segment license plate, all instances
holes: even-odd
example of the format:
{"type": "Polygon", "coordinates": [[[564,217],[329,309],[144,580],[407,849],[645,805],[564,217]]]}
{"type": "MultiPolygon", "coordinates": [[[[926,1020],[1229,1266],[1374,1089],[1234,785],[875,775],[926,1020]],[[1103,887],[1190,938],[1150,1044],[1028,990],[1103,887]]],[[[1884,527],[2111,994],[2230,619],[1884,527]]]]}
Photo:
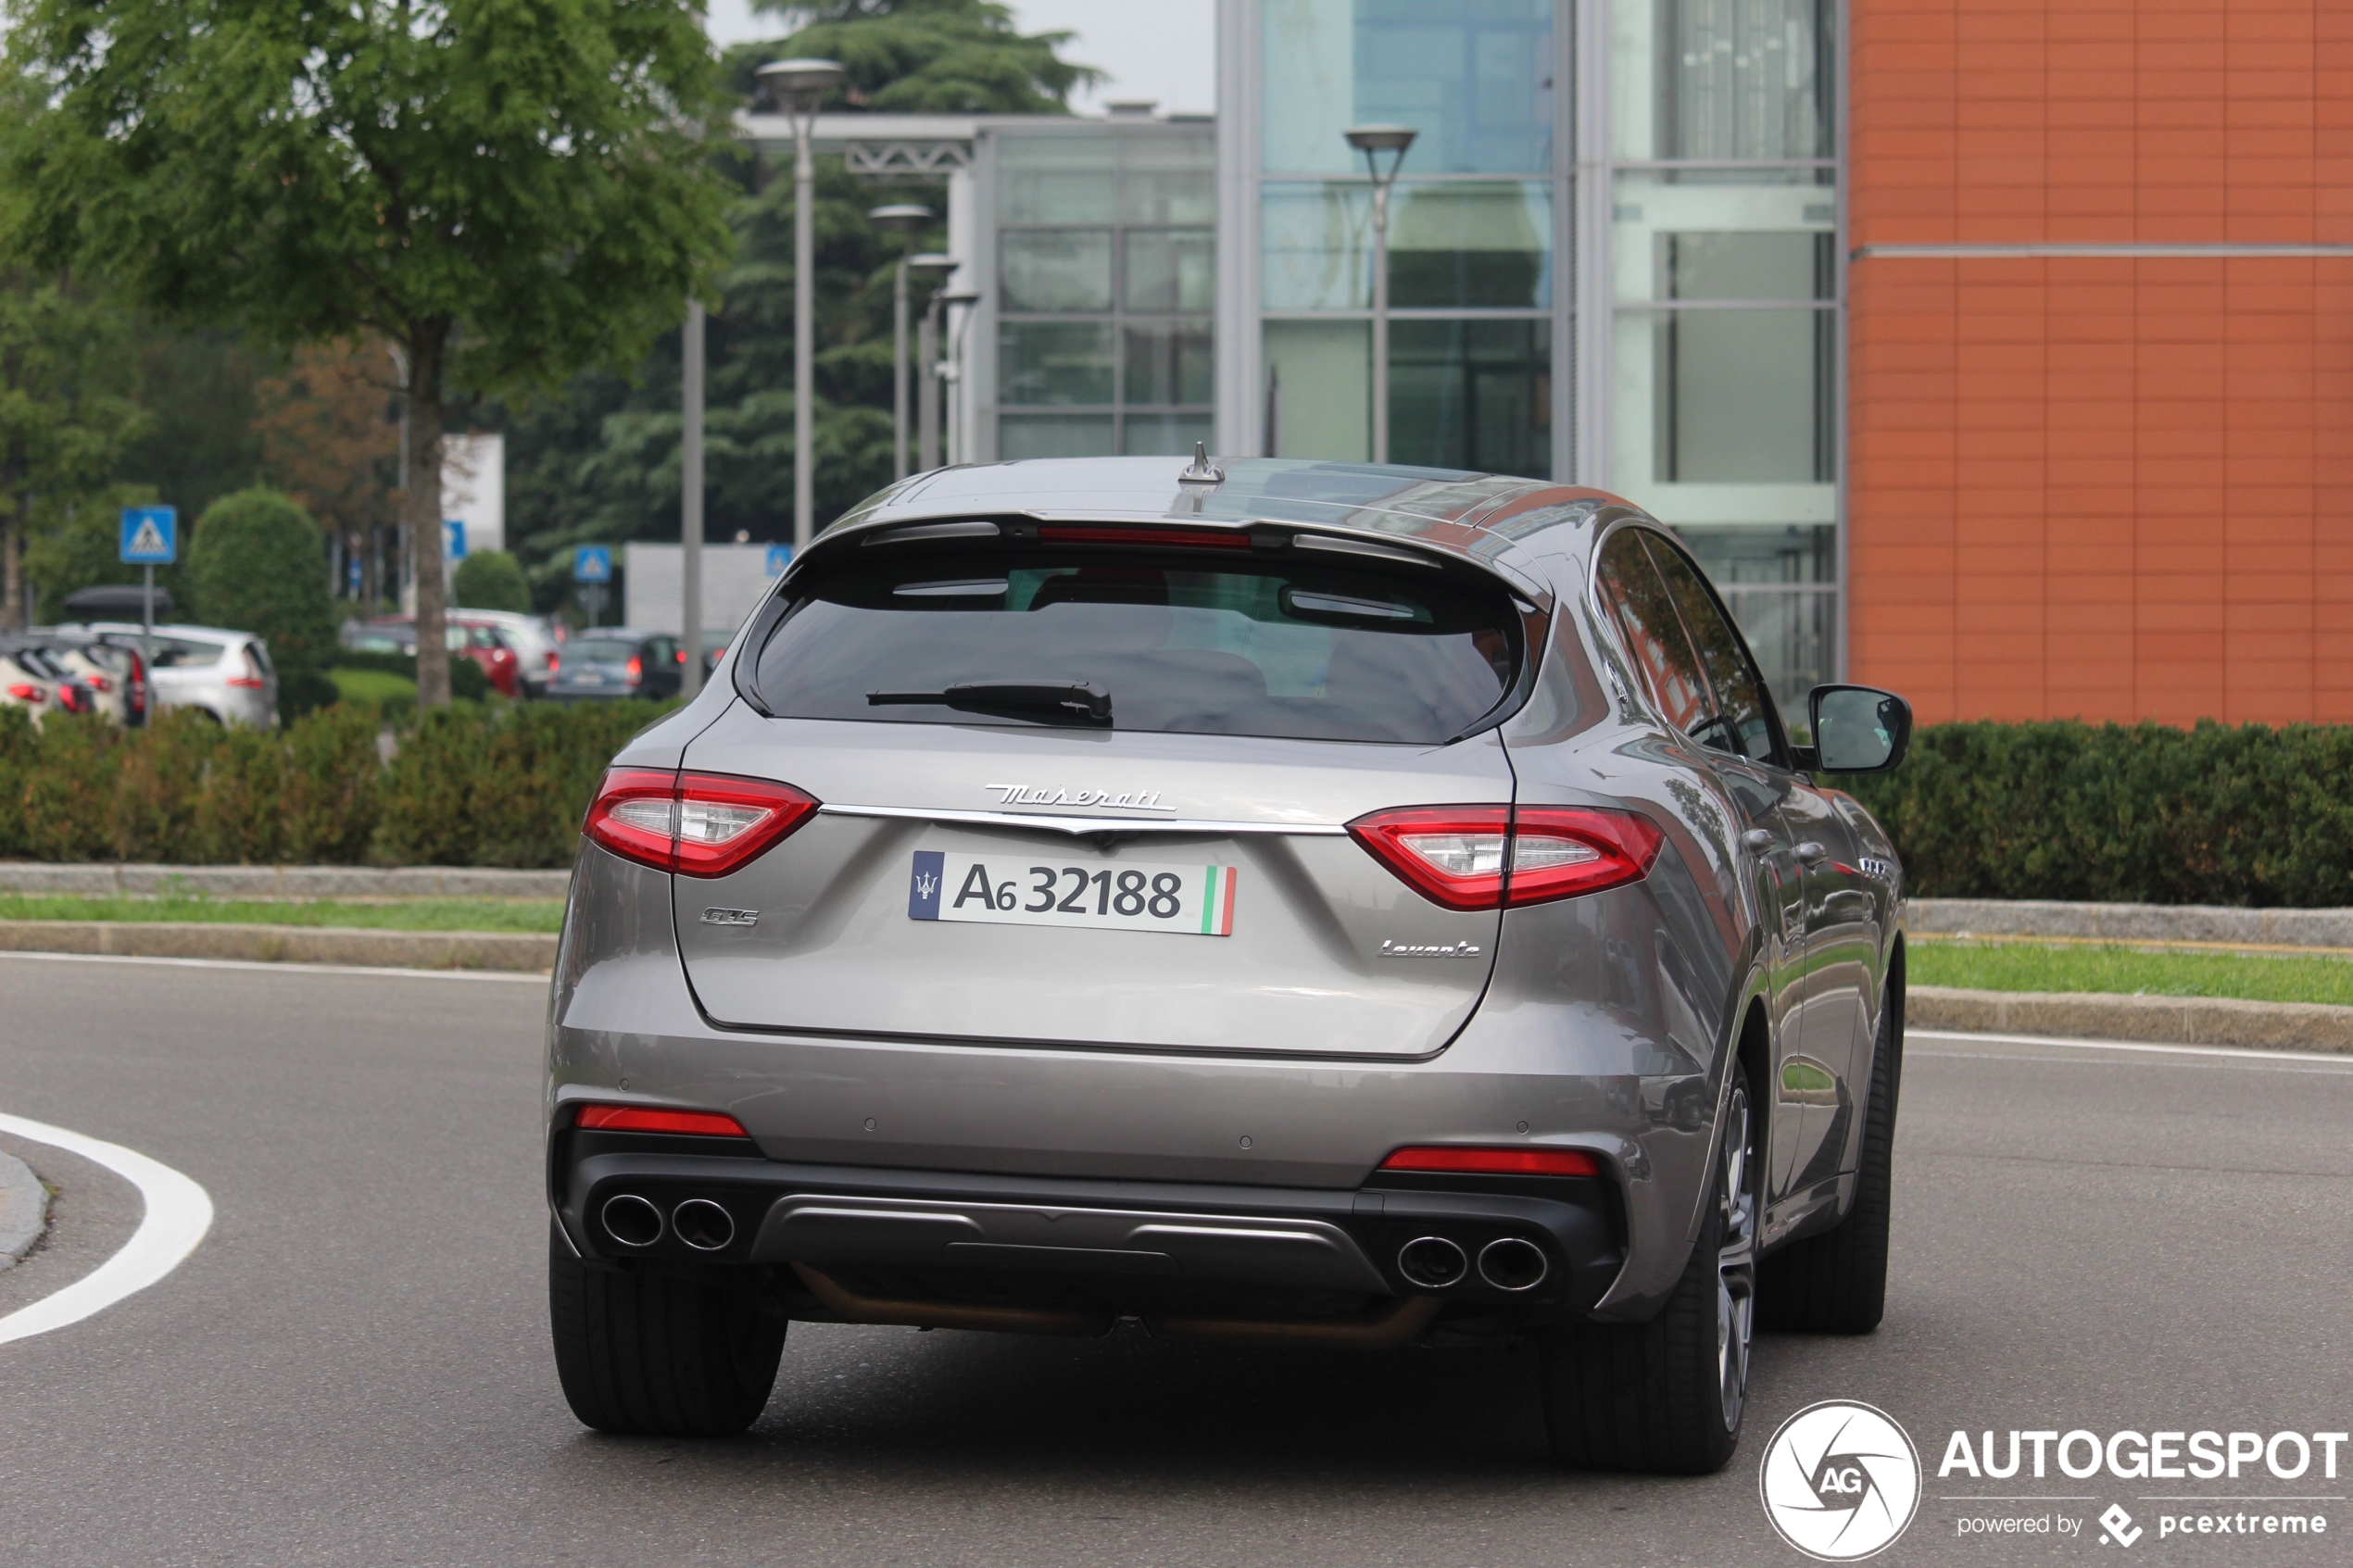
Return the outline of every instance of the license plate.
{"type": "Polygon", "coordinates": [[[977,856],[916,850],[911,872],[909,915],[916,920],[1114,929],[1216,936],[1231,935],[1237,867],[1197,864],[1136,862],[1070,864],[1053,857],[977,856]]]}

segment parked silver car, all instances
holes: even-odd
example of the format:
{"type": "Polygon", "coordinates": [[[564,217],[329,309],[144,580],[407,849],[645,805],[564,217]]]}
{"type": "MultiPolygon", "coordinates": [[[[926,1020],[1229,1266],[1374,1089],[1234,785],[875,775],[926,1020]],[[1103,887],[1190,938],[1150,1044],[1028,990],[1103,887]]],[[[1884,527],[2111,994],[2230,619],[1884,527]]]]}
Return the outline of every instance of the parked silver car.
{"type": "Polygon", "coordinates": [[[1129,1321],[1167,1338],[1338,1347],[1533,1340],[1554,1452],[1571,1466],[1690,1473],[1718,1469],[1738,1439],[1755,1326],[1868,1332],[1881,1318],[1904,991],[1902,873],[1886,834],[1856,802],[1808,775],[1895,766],[1911,723],[1901,698],[1857,685],[1817,688],[1797,745],[1720,600],[1668,531],[1612,495],[1497,476],[1355,465],[1125,458],[1003,463],[917,475],[859,507],[798,558],[698,699],[623,750],[587,813],[549,1012],[550,1311],[561,1383],[578,1417],[604,1431],[711,1435],[745,1427],[768,1399],[789,1319],[1094,1335],[1129,1321]]]}
{"type": "MultiPolygon", "coordinates": [[[[262,639],[249,633],[221,628],[172,624],[154,628],[154,659],[149,674],[156,710],[195,709],[222,723],[265,728],[278,724],[278,679],[262,639]]],[[[132,639],[135,647],[144,629],[134,622],[84,622],[49,629],[63,633],[88,633],[132,639]]]]}

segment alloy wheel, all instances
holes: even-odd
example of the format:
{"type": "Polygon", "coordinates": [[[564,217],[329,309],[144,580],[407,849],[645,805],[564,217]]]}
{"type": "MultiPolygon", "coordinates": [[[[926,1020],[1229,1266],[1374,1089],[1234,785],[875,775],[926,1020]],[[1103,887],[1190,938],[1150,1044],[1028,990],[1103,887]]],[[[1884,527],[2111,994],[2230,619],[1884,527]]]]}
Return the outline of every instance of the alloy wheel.
{"type": "Polygon", "coordinates": [[[1758,1213],[1751,1145],[1752,1121],[1746,1084],[1736,1080],[1727,1105],[1721,1160],[1717,1306],[1721,1414],[1728,1431],[1738,1430],[1750,1371],[1755,1279],[1755,1239],[1758,1213]]]}

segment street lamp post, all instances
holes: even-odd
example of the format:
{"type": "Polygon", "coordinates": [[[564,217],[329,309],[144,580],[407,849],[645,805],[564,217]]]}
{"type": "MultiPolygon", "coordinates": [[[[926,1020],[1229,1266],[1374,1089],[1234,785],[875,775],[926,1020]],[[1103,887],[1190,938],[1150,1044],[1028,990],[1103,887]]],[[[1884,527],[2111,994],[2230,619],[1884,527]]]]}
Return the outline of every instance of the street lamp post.
{"type": "Polygon", "coordinates": [[[794,372],[795,413],[794,535],[795,554],[806,548],[813,533],[813,160],[811,145],[814,117],[825,93],[842,79],[843,67],[831,60],[799,58],[769,62],[755,74],[792,122],[795,139],[795,323],[794,372]]]}
{"type": "Polygon", "coordinates": [[[690,297],[682,340],[683,417],[682,444],[682,640],[686,653],[680,671],[682,698],[691,702],[699,693],[701,682],[701,549],[704,540],[704,422],[706,320],[702,301],[690,297]]]}
{"type": "Polygon", "coordinates": [[[909,392],[908,363],[909,306],[908,275],[911,259],[905,250],[915,231],[932,220],[932,209],[916,204],[895,204],[875,207],[867,214],[872,222],[901,235],[901,253],[894,271],[894,480],[904,479],[909,471],[909,392]]]}
{"type": "Polygon", "coordinates": [[[966,291],[935,295],[935,305],[944,310],[959,307],[966,307],[964,318],[957,322],[951,344],[937,370],[945,385],[946,459],[952,465],[968,459],[962,422],[965,411],[962,358],[963,335],[970,326],[972,313],[969,307],[976,304],[981,296],[975,292],[966,291]]]}
{"type": "MultiPolygon", "coordinates": [[[[915,393],[920,404],[917,423],[917,470],[925,472],[940,466],[939,386],[937,375],[940,320],[946,306],[936,292],[920,322],[915,365],[915,393]]],[[[951,270],[957,264],[955,258],[943,253],[925,253],[908,257],[909,267],[951,270]]]]}
{"type": "Polygon", "coordinates": [[[1352,128],[1343,132],[1349,146],[1364,154],[1372,182],[1374,244],[1372,377],[1372,462],[1389,462],[1390,401],[1388,224],[1390,194],[1404,156],[1418,133],[1414,128],[1395,125],[1365,125],[1352,128]],[[1380,166],[1379,154],[1392,154],[1385,172],[1380,166]]]}

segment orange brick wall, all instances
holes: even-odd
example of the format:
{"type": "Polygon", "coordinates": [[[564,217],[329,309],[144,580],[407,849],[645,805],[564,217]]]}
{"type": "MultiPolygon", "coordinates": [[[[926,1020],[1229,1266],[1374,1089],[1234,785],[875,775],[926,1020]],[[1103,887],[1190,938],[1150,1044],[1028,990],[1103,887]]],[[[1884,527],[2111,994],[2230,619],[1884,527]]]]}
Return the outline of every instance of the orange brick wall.
{"type": "MultiPolygon", "coordinates": [[[[1850,671],[1910,696],[1921,718],[2353,721],[2353,257],[1860,257],[1849,272],[1850,671]]],[[[2353,245],[2353,0],[1851,0],[1850,245],[2353,245]]]]}

